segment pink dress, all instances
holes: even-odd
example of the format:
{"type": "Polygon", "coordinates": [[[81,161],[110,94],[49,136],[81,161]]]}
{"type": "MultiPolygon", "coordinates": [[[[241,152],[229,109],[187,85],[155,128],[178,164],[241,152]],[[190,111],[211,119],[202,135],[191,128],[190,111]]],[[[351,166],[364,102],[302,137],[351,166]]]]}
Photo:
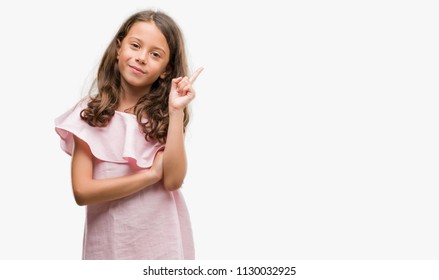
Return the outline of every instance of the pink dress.
{"type": "MultiPolygon", "coordinates": [[[[190,218],[185,202],[180,190],[170,192],[165,190],[161,181],[127,197],[109,202],[86,205],[86,218],[83,248],[83,259],[180,259],[194,259],[194,249],[190,218]]],[[[86,99],[55,119],[55,130],[61,138],[61,147],[68,155],[72,155],[74,143],[73,134],[87,143],[92,151],[94,163],[93,172],[94,179],[102,179],[123,176],[147,169],[151,167],[155,154],[165,147],[157,142],[147,142],[134,115],[117,111],[108,125],[103,128],[91,127],[80,118],[80,112],[86,105],[86,99]]]]}

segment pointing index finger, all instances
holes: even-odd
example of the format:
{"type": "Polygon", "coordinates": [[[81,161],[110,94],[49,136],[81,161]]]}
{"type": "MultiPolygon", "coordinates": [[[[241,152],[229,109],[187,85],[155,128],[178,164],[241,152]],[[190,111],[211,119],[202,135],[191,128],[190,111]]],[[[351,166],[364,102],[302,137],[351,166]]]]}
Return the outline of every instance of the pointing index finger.
{"type": "Polygon", "coordinates": [[[197,78],[204,69],[205,68],[201,67],[197,69],[192,75],[189,79],[189,80],[191,84],[194,83],[197,78]]]}

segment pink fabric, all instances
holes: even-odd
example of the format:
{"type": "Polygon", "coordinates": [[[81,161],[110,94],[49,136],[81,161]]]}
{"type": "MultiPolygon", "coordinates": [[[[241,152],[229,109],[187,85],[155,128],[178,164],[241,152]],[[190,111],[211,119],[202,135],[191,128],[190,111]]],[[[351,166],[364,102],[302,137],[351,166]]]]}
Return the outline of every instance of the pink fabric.
{"type": "MultiPolygon", "coordinates": [[[[180,190],[170,192],[165,190],[161,181],[132,195],[115,201],[94,204],[86,206],[87,213],[84,236],[83,259],[194,259],[194,249],[190,219],[184,199],[180,190]]],[[[67,154],[72,155],[73,147],[73,134],[87,142],[94,156],[93,178],[98,179],[117,177],[126,175],[150,168],[156,153],[164,147],[157,142],[147,142],[134,115],[117,111],[107,127],[101,128],[92,127],[80,119],[80,112],[86,105],[87,100],[83,100],[55,120],[55,129],[61,139],[61,147],[67,154]]]]}

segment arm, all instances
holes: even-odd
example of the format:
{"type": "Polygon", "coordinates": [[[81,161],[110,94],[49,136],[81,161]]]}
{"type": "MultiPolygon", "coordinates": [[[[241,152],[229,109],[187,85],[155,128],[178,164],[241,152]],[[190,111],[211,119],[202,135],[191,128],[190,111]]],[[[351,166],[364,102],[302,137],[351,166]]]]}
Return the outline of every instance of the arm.
{"type": "Polygon", "coordinates": [[[186,173],[187,167],[187,163],[184,143],[183,122],[184,115],[183,110],[176,110],[178,111],[169,112],[169,124],[166,145],[163,156],[164,179],[163,183],[165,188],[170,191],[178,189],[183,183],[186,173]]]}
{"type": "Polygon", "coordinates": [[[78,205],[86,205],[100,202],[109,201],[125,197],[157,182],[162,178],[163,167],[162,166],[162,152],[158,153],[151,168],[141,172],[126,176],[108,179],[93,179],[92,174],[93,173],[92,154],[88,145],[82,140],[74,136],[75,145],[72,157],[72,167],[71,171],[72,185],[75,199],[78,205]]]}
{"type": "Polygon", "coordinates": [[[169,122],[166,145],[163,157],[163,165],[164,173],[163,178],[164,186],[167,190],[172,191],[180,188],[186,175],[187,163],[184,141],[183,123],[184,115],[183,109],[195,98],[195,92],[191,85],[196,79],[203,69],[204,68],[199,68],[192,76],[191,78],[185,77],[181,77],[173,79],[169,99],[169,122]]]}

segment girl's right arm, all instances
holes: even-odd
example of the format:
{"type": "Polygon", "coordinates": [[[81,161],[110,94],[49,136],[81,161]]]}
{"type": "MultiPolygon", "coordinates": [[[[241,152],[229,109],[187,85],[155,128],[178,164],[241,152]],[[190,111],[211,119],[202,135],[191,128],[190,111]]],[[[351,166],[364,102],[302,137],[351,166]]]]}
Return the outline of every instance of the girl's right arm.
{"type": "Polygon", "coordinates": [[[93,173],[93,157],[89,146],[82,140],[74,136],[74,151],[72,155],[72,165],[71,174],[73,191],[76,203],[79,205],[86,205],[101,202],[109,201],[125,197],[141,190],[161,180],[163,175],[163,152],[158,152],[150,169],[141,172],[126,176],[108,179],[93,179],[92,175],[93,173]]]}

